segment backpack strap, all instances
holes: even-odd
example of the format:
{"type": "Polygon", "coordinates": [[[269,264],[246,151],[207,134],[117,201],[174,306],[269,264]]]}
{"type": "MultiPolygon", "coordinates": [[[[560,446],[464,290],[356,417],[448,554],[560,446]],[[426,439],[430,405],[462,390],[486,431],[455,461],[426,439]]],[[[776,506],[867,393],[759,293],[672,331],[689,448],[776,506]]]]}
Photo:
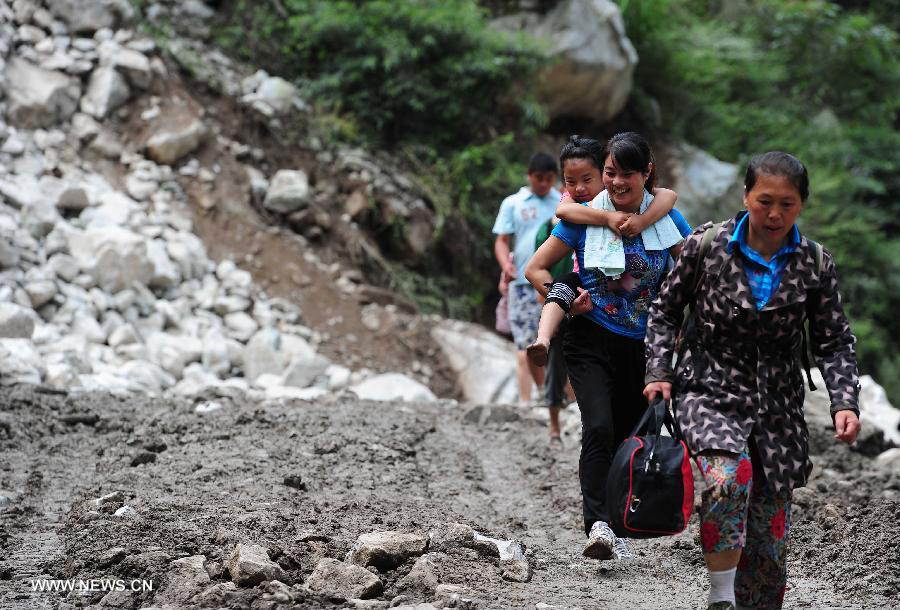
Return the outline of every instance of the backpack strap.
{"type": "MultiPolygon", "coordinates": [[[[811,367],[808,338],[807,324],[803,324],[801,336],[801,362],[805,371],[810,392],[818,390],[811,378],[811,367]]],[[[816,264],[816,273],[817,277],[821,276],[823,266],[824,254],[821,244],[812,240],[808,240],[814,249],[816,264]]],[[[809,305],[812,299],[808,297],[806,303],[806,318],[810,327],[812,324],[812,317],[809,310],[809,305]]]]}
{"type": "MultiPolygon", "coordinates": [[[[702,264],[710,249],[712,241],[719,230],[724,223],[721,222],[713,224],[704,231],[701,240],[694,278],[692,295],[696,298],[697,291],[705,273],[702,268],[702,264]]],[[[693,332],[695,321],[694,306],[691,304],[689,313],[684,316],[678,335],[676,342],[676,360],[680,360],[683,355],[683,350],[685,338],[693,332]]]]}
{"type": "Polygon", "coordinates": [[[695,277],[693,289],[695,295],[704,274],[701,270],[701,264],[710,249],[711,243],[723,223],[719,222],[714,224],[705,230],[701,240],[698,258],[698,266],[695,272],[695,277]]]}

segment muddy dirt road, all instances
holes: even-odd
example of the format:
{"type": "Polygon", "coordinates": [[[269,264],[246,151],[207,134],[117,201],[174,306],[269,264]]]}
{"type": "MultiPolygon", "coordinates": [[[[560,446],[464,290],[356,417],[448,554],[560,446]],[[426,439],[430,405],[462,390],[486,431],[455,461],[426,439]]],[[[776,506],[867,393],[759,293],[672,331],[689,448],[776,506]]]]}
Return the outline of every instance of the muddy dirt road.
{"type": "MultiPolygon", "coordinates": [[[[215,404],[103,395],[65,395],[21,387],[4,388],[0,400],[0,608],[139,607],[323,608],[370,607],[423,603],[468,608],[704,608],[706,584],[694,525],[679,537],[635,542],[636,560],[599,562],[582,559],[576,438],[557,454],[546,447],[544,425],[524,412],[502,407],[463,408],[450,400],[426,405],[362,402],[349,395],[312,402],[249,404],[242,400],[217,399],[215,404]],[[432,577],[417,580],[409,576],[417,557],[410,557],[395,567],[370,569],[382,584],[369,601],[351,601],[333,593],[311,593],[305,586],[321,558],[343,560],[361,533],[382,531],[435,532],[452,522],[467,524],[481,534],[524,542],[531,570],[529,582],[505,579],[498,558],[477,545],[431,544],[432,577]],[[235,586],[226,565],[236,543],[261,545],[278,566],[281,583],[235,586]],[[31,590],[34,581],[74,579],[88,590],[57,592],[31,590]],[[152,590],[94,591],[106,582],[152,582],[152,590]]],[[[864,455],[833,445],[826,431],[813,434],[817,478],[797,496],[786,607],[900,608],[900,474],[874,470],[864,455]]]]}

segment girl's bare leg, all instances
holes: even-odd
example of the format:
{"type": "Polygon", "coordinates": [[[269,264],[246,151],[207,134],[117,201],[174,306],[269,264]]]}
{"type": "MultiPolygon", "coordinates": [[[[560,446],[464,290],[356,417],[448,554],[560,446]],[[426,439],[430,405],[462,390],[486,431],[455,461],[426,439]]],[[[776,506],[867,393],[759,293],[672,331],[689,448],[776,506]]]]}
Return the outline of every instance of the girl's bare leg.
{"type": "Polygon", "coordinates": [[[534,366],[545,367],[548,357],[550,340],[556,333],[565,316],[565,312],[559,304],[554,302],[548,302],[543,306],[539,323],[538,334],[536,341],[531,345],[527,349],[528,358],[534,366]]]}

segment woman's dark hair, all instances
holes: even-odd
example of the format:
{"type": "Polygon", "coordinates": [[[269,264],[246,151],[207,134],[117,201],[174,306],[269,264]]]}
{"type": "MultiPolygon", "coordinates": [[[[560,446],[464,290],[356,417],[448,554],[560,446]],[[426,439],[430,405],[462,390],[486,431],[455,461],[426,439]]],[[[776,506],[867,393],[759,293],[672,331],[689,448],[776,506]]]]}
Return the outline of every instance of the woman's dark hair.
{"type": "Polygon", "coordinates": [[[560,169],[564,171],[564,165],[566,160],[573,159],[587,159],[599,169],[602,171],[604,158],[602,145],[596,139],[581,137],[577,135],[571,135],[563,147],[560,154],[560,169]]]}
{"type": "Polygon", "coordinates": [[[652,194],[652,190],[655,186],[656,180],[655,160],[650,147],[645,138],[636,132],[621,132],[610,138],[602,153],[601,167],[607,156],[611,156],[620,169],[628,171],[635,171],[643,174],[647,172],[647,168],[650,163],[654,164],[645,183],[645,189],[652,194]]]}
{"type": "Polygon", "coordinates": [[[755,184],[759,174],[764,174],[772,176],[781,176],[787,179],[797,190],[802,201],[806,202],[809,192],[809,181],[807,169],[795,156],[779,151],[771,151],[753,157],[748,164],[744,182],[746,192],[751,191],[755,184]]]}

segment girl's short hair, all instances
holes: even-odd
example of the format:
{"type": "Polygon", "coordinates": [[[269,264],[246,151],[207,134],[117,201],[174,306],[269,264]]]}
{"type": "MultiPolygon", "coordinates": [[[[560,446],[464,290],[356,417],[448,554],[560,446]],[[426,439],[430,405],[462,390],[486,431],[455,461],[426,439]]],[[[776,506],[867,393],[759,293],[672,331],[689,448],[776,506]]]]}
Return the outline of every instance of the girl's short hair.
{"type": "Polygon", "coordinates": [[[791,154],[779,151],[771,151],[753,157],[750,161],[747,168],[744,181],[745,191],[750,192],[755,185],[758,174],[764,174],[772,176],[781,176],[787,179],[797,190],[802,201],[806,202],[809,192],[809,181],[807,169],[802,162],[791,154]]]}
{"type": "Polygon", "coordinates": [[[619,168],[628,171],[635,171],[645,173],[649,164],[653,162],[653,166],[645,183],[645,189],[652,194],[652,190],[655,186],[657,178],[654,157],[650,146],[644,137],[636,132],[621,132],[610,138],[603,150],[602,159],[611,156],[619,168]]]}
{"type": "Polygon", "coordinates": [[[572,135],[564,145],[560,154],[560,167],[564,172],[564,165],[566,160],[573,159],[588,159],[597,169],[602,171],[604,158],[602,145],[599,141],[595,139],[572,135]]]}

